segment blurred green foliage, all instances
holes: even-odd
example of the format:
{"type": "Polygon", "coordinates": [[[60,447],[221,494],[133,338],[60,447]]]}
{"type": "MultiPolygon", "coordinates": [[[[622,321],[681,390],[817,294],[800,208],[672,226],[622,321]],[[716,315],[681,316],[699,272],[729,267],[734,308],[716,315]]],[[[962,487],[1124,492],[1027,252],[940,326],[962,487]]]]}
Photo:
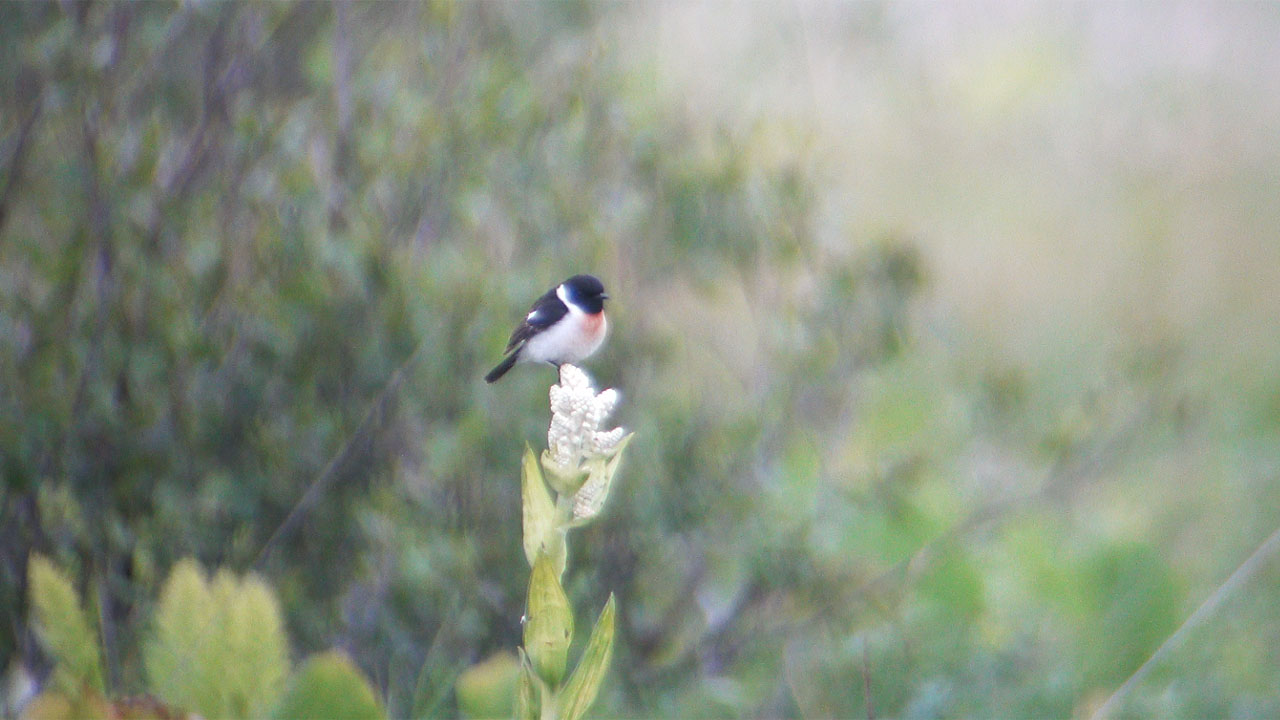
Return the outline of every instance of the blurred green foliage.
{"type": "MultiPolygon", "coordinates": [[[[472,718],[500,718],[513,717],[515,702],[517,682],[530,682],[531,674],[522,671],[520,660],[512,652],[500,651],[490,657],[471,666],[458,676],[455,689],[458,708],[462,716],[472,718]]],[[[536,710],[538,706],[534,701],[528,700],[527,707],[536,710]]]]}
{"type": "Polygon", "coordinates": [[[342,654],[332,651],[312,656],[285,686],[290,667],[279,611],[273,592],[255,577],[238,578],[223,569],[208,583],[198,565],[189,559],[179,563],[169,575],[146,648],[145,664],[149,682],[144,695],[117,699],[104,695],[95,626],[85,617],[70,580],[38,554],[30,559],[31,603],[37,617],[42,641],[56,665],[56,682],[25,706],[22,718],[67,720],[80,717],[268,717],[291,718],[315,717],[380,718],[385,716],[368,683],[342,654]]]}
{"type": "Polygon", "coordinates": [[[264,717],[278,704],[289,669],[288,647],[275,597],[262,581],[251,576],[239,579],[223,569],[209,582],[195,563],[187,559],[174,567],[164,585],[155,611],[154,636],[143,648],[149,691],[176,706],[193,711],[204,717],[264,717]]]}
{"type": "Polygon", "coordinates": [[[58,661],[58,668],[52,684],[64,694],[77,694],[83,689],[99,692],[103,689],[101,661],[97,640],[70,580],[59,572],[46,560],[38,556],[33,558],[29,566],[30,587],[36,625],[43,643],[58,661]]]}
{"type": "Polygon", "coordinates": [[[273,716],[279,718],[291,718],[326,717],[376,720],[385,717],[377,698],[348,659],[341,653],[331,651],[309,658],[297,672],[273,716]]]}
{"type": "MultiPolygon", "coordinates": [[[[1025,33],[933,76],[894,6],[863,6],[813,32],[843,34],[865,74],[837,78],[867,100],[848,122],[882,128],[865,139],[850,194],[810,126],[781,111],[725,122],[689,95],[658,91],[679,59],[638,60],[619,49],[648,26],[629,6],[578,3],[27,3],[0,5],[0,664],[29,666],[43,682],[51,664],[35,640],[27,564],[33,548],[67,569],[100,624],[103,682],[113,696],[145,687],[143,617],[164,617],[164,574],[182,558],[264,577],[276,590],[294,657],[342,646],[372,680],[390,716],[458,710],[440,691],[465,667],[519,645],[525,596],[518,469],[521,445],[544,432],[546,369],[524,368],[493,388],[479,380],[527,302],[573,271],[596,271],[612,293],[613,337],[589,369],[625,394],[619,422],[638,434],[602,517],[578,536],[563,586],[581,618],[618,596],[613,665],[595,708],[605,716],[1070,716],[1096,709],[1280,522],[1280,343],[1272,317],[1231,303],[1265,294],[1270,255],[1258,253],[1276,204],[1275,135],[1232,102],[1278,96],[1211,75],[1109,74],[1099,88],[1071,80],[1093,70],[1063,42],[1023,47],[1025,33]],[[960,308],[954,301],[976,267],[1021,258],[1007,292],[960,308]],[[1073,261],[1119,267],[1119,279],[1073,295],[1053,273],[1073,261]],[[1223,303],[1187,292],[1234,254],[1223,303]],[[1029,159],[1081,146],[1097,152],[1046,170],[1029,159]],[[1214,256],[1184,237],[1200,230],[1231,243],[1214,256]],[[938,215],[956,217],[957,238],[929,234],[938,215]],[[1110,295],[1133,298],[1104,323],[1110,295]],[[910,92],[941,76],[936,94],[910,92]]],[[[1273,561],[1139,686],[1124,708],[1148,715],[1270,717],[1280,714],[1280,571],[1273,561]]],[[[327,685],[323,662],[303,674],[327,685]]]]}

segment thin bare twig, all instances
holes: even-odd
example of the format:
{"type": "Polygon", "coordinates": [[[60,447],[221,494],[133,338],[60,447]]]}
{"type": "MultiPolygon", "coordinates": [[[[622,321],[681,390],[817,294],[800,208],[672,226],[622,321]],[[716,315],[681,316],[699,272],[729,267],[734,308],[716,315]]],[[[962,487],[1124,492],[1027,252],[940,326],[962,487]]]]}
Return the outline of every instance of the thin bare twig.
{"type": "Polygon", "coordinates": [[[1125,680],[1091,716],[1091,720],[1101,720],[1108,717],[1139,683],[1149,674],[1156,664],[1181,644],[1186,635],[1203,623],[1221,606],[1223,602],[1251,579],[1268,559],[1280,550],[1280,528],[1278,528],[1222,583],[1208,597],[1151,655],[1136,671],[1125,680]]]}
{"type": "Polygon", "coordinates": [[[1137,432],[1157,412],[1153,403],[1145,403],[1130,413],[1110,432],[1102,432],[1100,437],[1062,455],[1048,472],[1047,478],[1033,490],[1005,497],[977,509],[949,528],[926,542],[909,555],[845,595],[828,603],[828,607],[848,606],[857,599],[872,596],[897,582],[909,585],[924,573],[947,546],[964,538],[978,529],[998,524],[1018,512],[1047,503],[1073,488],[1097,478],[1134,438],[1137,432]]]}
{"type": "Polygon", "coordinates": [[[268,556],[281,539],[295,528],[305,515],[337,477],[337,469],[344,465],[359,441],[368,438],[373,428],[385,419],[390,400],[396,393],[402,383],[407,372],[427,343],[422,342],[395,371],[381,392],[371,401],[364,417],[356,429],[342,446],[329,460],[285,518],[267,540],[253,562],[252,567],[260,569],[268,556]]]}

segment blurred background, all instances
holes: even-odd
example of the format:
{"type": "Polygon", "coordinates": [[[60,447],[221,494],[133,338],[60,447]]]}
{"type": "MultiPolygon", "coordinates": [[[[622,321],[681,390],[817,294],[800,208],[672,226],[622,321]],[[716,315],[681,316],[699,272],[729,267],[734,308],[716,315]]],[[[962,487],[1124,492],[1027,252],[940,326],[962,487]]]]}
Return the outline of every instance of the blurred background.
{"type": "Polygon", "coordinates": [[[1117,700],[1122,713],[1164,717],[1280,716],[1280,566],[1265,541],[1280,524],[1280,10],[1272,4],[523,3],[59,3],[0,5],[0,670],[48,672],[27,620],[27,557],[43,552],[76,577],[100,618],[109,684],[120,695],[146,688],[138,652],[161,581],[179,557],[262,576],[280,593],[296,655],[341,647],[374,681],[394,717],[408,716],[421,677],[444,677],[518,645],[528,570],[521,550],[518,463],[523,443],[544,444],[550,370],[525,367],[493,387],[480,381],[532,299],[567,275],[591,270],[610,287],[613,337],[587,369],[625,396],[616,421],[637,432],[603,518],[576,536],[565,584],[584,629],[611,590],[619,596],[619,643],[597,713],[633,717],[1089,716],[1210,597],[1217,598],[1117,700]]]}

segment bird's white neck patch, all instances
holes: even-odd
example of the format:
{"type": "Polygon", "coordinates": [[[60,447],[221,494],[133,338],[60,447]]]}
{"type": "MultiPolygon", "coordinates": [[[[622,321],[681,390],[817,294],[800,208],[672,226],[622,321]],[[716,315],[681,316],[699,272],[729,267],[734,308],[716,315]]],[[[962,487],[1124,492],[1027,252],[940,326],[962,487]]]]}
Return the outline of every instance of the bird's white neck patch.
{"type": "Polygon", "coordinates": [[[575,303],[571,302],[568,296],[567,289],[565,284],[560,284],[556,290],[556,295],[566,307],[571,314],[582,314],[583,312],[575,303]]]}

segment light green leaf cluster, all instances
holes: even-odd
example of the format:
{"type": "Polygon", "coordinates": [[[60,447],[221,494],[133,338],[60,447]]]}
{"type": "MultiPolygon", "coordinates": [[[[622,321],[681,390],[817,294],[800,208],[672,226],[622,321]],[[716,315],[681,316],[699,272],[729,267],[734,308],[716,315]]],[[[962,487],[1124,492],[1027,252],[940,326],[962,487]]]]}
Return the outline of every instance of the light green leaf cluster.
{"type": "Polygon", "coordinates": [[[379,698],[350,660],[335,651],[314,656],[288,681],[290,669],[287,640],[278,603],[272,590],[253,573],[242,577],[221,569],[210,581],[194,559],[179,561],[164,584],[142,658],[150,684],[143,698],[115,699],[104,694],[103,671],[93,622],[86,614],[70,579],[43,557],[33,556],[29,563],[30,595],[39,637],[55,662],[54,683],[29,704],[22,717],[47,718],[166,716],[303,718],[308,717],[385,718],[379,698]]]}
{"type": "Polygon", "coordinates": [[[314,655],[306,661],[292,680],[273,716],[278,719],[291,718],[341,718],[348,720],[378,719],[385,717],[381,704],[359,671],[345,655],[335,651],[314,655]]]}
{"type": "Polygon", "coordinates": [[[190,558],[176,565],[164,586],[155,618],[154,636],[144,649],[145,666],[155,692],[172,704],[194,710],[207,717],[236,716],[260,716],[273,707],[281,695],[289,669],[288,651],[280,611],[274,596],[263,582],[251,574],[241,579],[224,570],[208,582],[198,565],[190,558]]]}
{"type": "Polygon", "coordinates": [[[29,562],[28,573],[31,599],[39,638],[56,663],[54,685],[69,695],[78,695],[85,689],[101,692],[103,688],[103,677],[99,648],[95,634],[69,578],[42,556],[33,556],[29,562]]]}

